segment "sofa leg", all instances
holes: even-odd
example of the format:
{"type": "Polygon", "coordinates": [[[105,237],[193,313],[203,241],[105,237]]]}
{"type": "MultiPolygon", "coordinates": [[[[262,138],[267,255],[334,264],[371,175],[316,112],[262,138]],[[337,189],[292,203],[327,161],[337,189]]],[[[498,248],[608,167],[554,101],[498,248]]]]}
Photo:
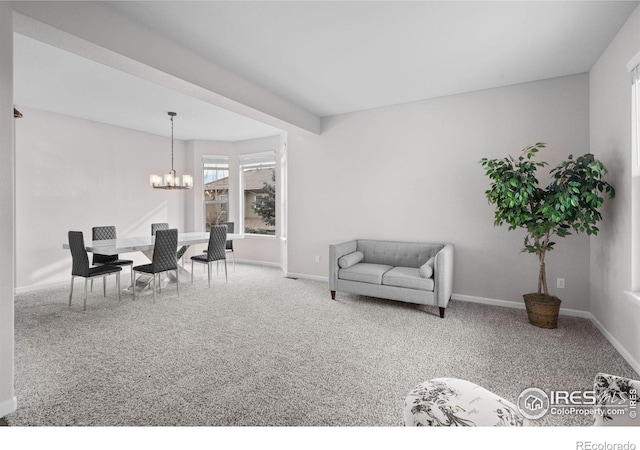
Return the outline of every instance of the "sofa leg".
{"type": "Polygon", "coordinates": [[[331,296],[332,300],[335,300],[336,291],[335,290],[331,290],[331,296]]]}
{"type": "Polygon", "coordinates": [[[439,307],[439,310],[440,318],[444,318],[445,316],[445,308],[441,307],[439,307]]]}

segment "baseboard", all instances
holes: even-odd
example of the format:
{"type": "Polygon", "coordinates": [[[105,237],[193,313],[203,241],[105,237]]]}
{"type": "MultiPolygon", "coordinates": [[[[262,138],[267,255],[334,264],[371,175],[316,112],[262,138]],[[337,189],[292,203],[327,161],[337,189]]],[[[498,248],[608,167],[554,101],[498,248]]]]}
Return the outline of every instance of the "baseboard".
{"type": "MultiPolygon", "coordinates": [[[[452,299],[457,300],[476,303],[519,309],[525,309],[524,302],[518,302],[494,299],[458,294],[453,293],[452,299]]],[[[578,310],[563,308],[561,308],[559,313],[561,315],[585,318],[590,320],[593,316],[587,311],[578,310]]]]}
{"type": "Polygon", "coordinates": [[[634,359],[633,357],[624,347],[601,323],[594,315],[589,315],[592,322],[621,355],[629,364],[633,368],[637,374],[640,374],[640,362],[634,359]]]}
{"type": "MultiPolygon", "coordinates": [[[[282,267],[280,263],[264,261],[254,260],[240,259],[236,259],[236,262],[244,264],[261,266],[272,267],[277,268],[282,270],[282,267]]],[[[232,264],[232,260],[227,259],[227,264],[232,264]]]]}
{"type": "MultiPolygon", "coordinates": [[[[14,288],[14,294],[19,294],[42,290],[45,289],[61,287],[65,286],[68,287],[70,286],[70,278],[68,281],[64,281],[31,285],[18,287],[14,288]]],[[[254,260],[236,259],[237,263],[252,265],[264,266],[277,268],[283,270],[281,265],[278,263],[254,260]]],[[[228,265],[232,265],[234,260],[227,260],[228,265]]]]}
{"type": "Polygon", "coordinates": [[[68,281],[64,281],[48,283],[32,285],[19,287],[14,288],[14,294],[18,294],[36,291],[44,289],[61,287],[64,286],[70,287],[70,277],[68,281]]]}
{"type": "Polygon", "coordinates": [[[13,397],[12,399],[4,401],[5,402],[0,403],[0,417],[3,417],[9,414],[14,412],[17,408],[17,401],[16,397],[13,397]]]}
{"type": "MultiPolygon", "coordinates": [[[[640,375],[640,362],[636,361],[632,356],[616,338],[589,312],[585,311],[561,308],[560,315],[579,317],[589,319],[594,325],[605,337],[635,371],[640,375]]],[[[524,303],[486,298],[457,294],[453,294],[451,299],[472,302],[518,309],[525,309],[524,303]]]]}
{"type": "Polygon", "coordinates": [[[288,278],[308,279],[309,280],[324,282],[328,282],[328,277],[312,275],[307,274],[297,273],[288,272],[284,275],[288,278]]]}

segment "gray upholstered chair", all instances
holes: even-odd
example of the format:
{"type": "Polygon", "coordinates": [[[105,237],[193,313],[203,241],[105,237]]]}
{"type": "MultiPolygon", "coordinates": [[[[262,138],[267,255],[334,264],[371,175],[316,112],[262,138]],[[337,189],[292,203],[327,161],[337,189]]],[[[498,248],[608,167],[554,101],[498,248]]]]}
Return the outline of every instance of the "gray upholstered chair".
{"type": "MultiPolygon", "coordinates": [[[[176,279],[177,293],[179,298],[179,278],[176,254],[178,229],[170,229],[166,230],[157,230],[155,234],[155,243],[153,251],[152,263],[133,267],[134,272],[141,272],[149,274],[153,276],[153,281],[152,286],[154,303],[156,298],[156,275],[173,270],[176,272],[176,279]]],[[[135,301],[135,290],[133,289],[135,301]]]]}
{"type": "MultiPolygon", "coordinates": [[[[122,269],[120,266],[106,265],[102,265],[94,267],[90,267],[87,253],[84,242],[83,233],[78,231],[68,231],[69,245],[72,257],[72,273],[70,294],[69,301],[69,307],[71,307],[73,292],[74,280],[77,276],[85,278],[84,293],[84,299],[83,310],[86,311],[87,291],[87,280],[99,277],[104,277],[115,274],[116,276],[118,295],[119,300],[121,299],[120,290],[120,273],[122,269]]],[[[106,289],[103,294],[106,298],[106,289]]]]}
{"type": "MultiPolygon", "coordinates": [[[[233,247],[233,240],[228,240],[226,241],[226,245],[225,247],[226,253],[231,253],[233,262],[233,268],[235,272],[235,255],[233,247]]],[[[235,226],[234,222],[225,222],[224,225],[226,225],[227,229],[227,233],[234,233],[235,226]]],[[[207,249],[204,249],[203,252],[205,254],[207,253],[207,249]]]]}
{"type": "Polygon", "coordinates": [[[226,247],[227,225],[217,225],[211,227],[208,248],[205,254],[190,257],[192,262],[191,281],[193,283],[194,262],[195,263],[207,264],[208,274],[208,284],[210,288],[211,274],[211,262],[224,260],[225,268],[225,278],[228,283],[226,256],[226,247]]]}
{"type": "Polygon", "coordinates": [[[161,230],[168,230],[169,228],[169,224],[167,223],[152,223],[151,226],[151,235],[155,237],[156,231],[161,230]]]}
{"type": "MultiPolygon", "coordinates": [[[[168,230],[169,228],[169,224],[167,223],[152,223],[151,226],[151,236],[155,236],[157,230],[168,230]]],[[[180,261],[183,257],[185,253],[188,248],[188,246],[182,246],[181,248],[177,250],[177,260],[180,261]]],[[[184,267],[184,260],[182,260],[182,264],[184,267]]]]}
{"type": "MultiPolygon", "coordinates": [[[[235,270],[235,255],[233,247],[233,240],[227,240],[226,243],[226,248],[225,246],[226,253],[231,253],[232,257],[233,265],[234,272],[235,270]]],[[[235,226],[234,222],[226,222],[225,224],[227,227],[227,233],[234,233],[235,226]]]]}
{"type": "MultiPolygon", "coordinates": [[[[92,260],[92,265],[104,265],[127,266],[133,267],[133,260],[119,259],[119,255],[105,255],[94,253],[92,260]]],[[[99,226],[92,228],[92,241],[116,239],[117,237],[116,226],[99,226]]],[[[134,284],[133,270],[131,270],[131,283],[134,284]]],[[[93,279],[91,279],[91,292],[93,287],[93,279]]],[[[103,291],[105,291],[106,287],[103,282],[103,291]]]]}

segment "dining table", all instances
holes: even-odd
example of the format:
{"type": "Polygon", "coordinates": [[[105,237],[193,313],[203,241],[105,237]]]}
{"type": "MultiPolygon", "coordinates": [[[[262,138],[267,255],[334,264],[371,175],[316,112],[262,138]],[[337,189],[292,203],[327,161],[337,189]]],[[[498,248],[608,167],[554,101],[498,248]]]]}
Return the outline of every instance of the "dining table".
{"type": "MultiPolygon", "coordinates": [[[[153,251],[155,243],[155,236],[149,235],[136,237],[124,237],[113,239],[86,241],[85,246],[86,252],[105,255],[116,255],[135,252],[142,252],[151,262],[153,257],[153,251]]],[[[178,247],[195,245],[196,244],[208,244],[210,232],[185,232],[183,233],[178,233],[178,247]]],[[[152,275],[142,274],[135,280],[134,284],[123,291],[133,293],[133,289],[136,289],[136,295],[139,293],[151,292],[151,287],[152,275]]],[[[179,278],[186,281],[190,276],[190,272],[182,266],[178,265],[179,278]]],[[[227,240],[243,239],[245,234],[233,233],[227,233],[227,240]]],[[[167,277],[163,279],[162,283],[166,284],[172,282],[178,282],[174,275],[170,273],[167,277]]],[[[69,242],[63,243],[63,249],[69,249],[69,242]]]]}

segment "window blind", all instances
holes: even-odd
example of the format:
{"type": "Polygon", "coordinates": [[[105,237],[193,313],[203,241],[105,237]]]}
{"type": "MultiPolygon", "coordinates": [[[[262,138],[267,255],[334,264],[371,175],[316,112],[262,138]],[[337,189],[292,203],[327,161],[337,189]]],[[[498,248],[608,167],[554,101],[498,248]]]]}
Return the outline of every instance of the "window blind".
{"type": "Polygon", "coordinates": [[[228,166],[229,160],[229,156],[215,155],[203,155],[202,158],[203,166],[206,167],[224,166],[228,166]]]}
{"type": "Polygon", "coordinates": [[[266,152],[246,154],[242,154],[238,156],[239,162],[242,167],[246,169],[247,168],[272,167],[275,165],[275,152],[271,151],[266,152]]]}

